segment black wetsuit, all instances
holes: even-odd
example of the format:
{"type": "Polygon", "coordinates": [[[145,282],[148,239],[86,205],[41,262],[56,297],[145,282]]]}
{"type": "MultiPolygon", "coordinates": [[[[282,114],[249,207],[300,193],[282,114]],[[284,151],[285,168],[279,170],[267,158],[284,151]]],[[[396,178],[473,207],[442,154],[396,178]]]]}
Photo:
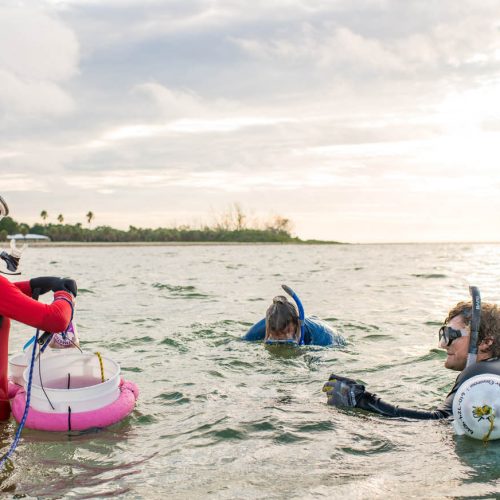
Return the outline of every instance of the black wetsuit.
{"type": "Polygon", "coordinates": [[[402,408],[383,401],[375,394],[365,391],[356,407],[372,412],[391,417],[398,417],[418,419],[441,419],[451,417],[453,412],[452,409],[454,396],[462,383],[474,376],[484,374],[489,374],[500,375],[500,359],[497,357],[475,363],[464,369],[458,376],[452,389],[447,396],[443,404],[435,410],[430,411],[402,408]]]}

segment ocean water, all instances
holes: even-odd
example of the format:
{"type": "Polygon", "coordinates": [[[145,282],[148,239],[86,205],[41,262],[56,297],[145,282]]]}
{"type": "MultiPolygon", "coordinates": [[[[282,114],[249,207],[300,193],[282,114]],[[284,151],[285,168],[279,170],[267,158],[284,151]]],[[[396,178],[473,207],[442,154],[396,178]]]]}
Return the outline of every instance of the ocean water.
{"type": "MultiPolygon", "coordinates": [[[[443,368],[444,353],[437,348],[437,331],[451,305],[468,297],[468,284],[478,285],[484,301],[500,302],[500,244],[417,244],[413,245],[357,245],[323,246],[259,245],[29,248],[24,255],[24,276],[67,275],[79,281],[76,320],[83,349],[107,355],[120,363],[124,377],[137,383],[141,392],[137,407],[127,419],[107,429],[85,433],[46,433],[24,429],[17,451],[0,476],[0,490],[5,496],[31,498],[266,498],[493,498],[500,495],[500,441],[487,444],[454,435],[450,423],[394,420],[358,411],[327,407],[321,388],[331,372],[357,378],[388,401],[425,410],[441,403],[457,374],[443,368]],[[239,340],[248,327],[263,316],[273,296],[282,294],[282,282],[294,288],[303,301],[306,313],[324,319],[345,336],[349,344],[343,348],[305,347],[300,349],[272,348],[239,340]]],[[[14,322],[10,339],[11,353],[17,352],[34,331],[14,322]]],[[[0,442],[3,452],[11,444],[16,426],[12,420],[0,426],[0,442]]]]}

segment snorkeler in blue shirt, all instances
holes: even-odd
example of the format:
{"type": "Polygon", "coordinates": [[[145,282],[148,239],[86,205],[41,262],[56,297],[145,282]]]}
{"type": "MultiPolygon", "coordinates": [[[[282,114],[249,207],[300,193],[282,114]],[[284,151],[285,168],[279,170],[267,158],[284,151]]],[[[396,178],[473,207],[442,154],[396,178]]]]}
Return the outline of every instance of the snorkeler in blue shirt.
{"type": "Polygon", "coordinates": [[[266,312],[266,317],[254,324],[241,339],[248,341],[254,341],[263,340],[267,344],[315,345],[324,346],[346,346],[346,340],[340,335],[335,333],[329,325],[314,317],[305,317],[303,308],[299,298],[288,286],[282,285],[285,291],[292,296],[297,305],[297,309],[285,296],[274,297],[273,302],[266,312]]]}

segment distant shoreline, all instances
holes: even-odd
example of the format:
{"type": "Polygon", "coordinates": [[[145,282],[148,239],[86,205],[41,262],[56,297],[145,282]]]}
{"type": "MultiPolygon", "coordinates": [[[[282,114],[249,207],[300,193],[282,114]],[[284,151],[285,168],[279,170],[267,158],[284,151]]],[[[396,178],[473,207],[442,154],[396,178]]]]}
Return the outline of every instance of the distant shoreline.
{"type": "MultiPolygon", "coordinates": [[[[251,245],[276,246],[291,245],[295,246],[310,245],[346,245],[349,243],[335,242],[312,241],[310,242],[305,241],[297,242],[226,242],[208,241],[190,242],[186,241],[150,242],[49,242],[27,241],[26,244],[30,247],[118,247],[125,246],[123,247],[164,246],[238,246],[251,245]]],[[[22,240],[18,240],[18,244],[22,244],[22,240]]]]}
{"type": "MultiPolygon", "coordinates": [[[[241,242],[207,241],[192,241],[142,242],[50,242],[26,241],[27,247],[97,247],[137,247],[156,246],[160,247],[164,246],[168,247],[179,246],[243,246],[247,245],[254,246],[328,246],[334,245],[347,246],[380,245],[380,246],[403,245],[449,245],[456,244],[465,245],[469,244],[476,245],[499,245],[500,242],[491,241],[483,242],[479,241],[469,242],[450,242],[446,241],[428,242],[347,242],[331,241],[301,240],[303,241],[279,242],[241,242]]],[[[0,242],[0,249],[9,247],[9,242],[0,242]]],[[[25,242],[21,240],[17,240],[18,246],[25,242]]]]}

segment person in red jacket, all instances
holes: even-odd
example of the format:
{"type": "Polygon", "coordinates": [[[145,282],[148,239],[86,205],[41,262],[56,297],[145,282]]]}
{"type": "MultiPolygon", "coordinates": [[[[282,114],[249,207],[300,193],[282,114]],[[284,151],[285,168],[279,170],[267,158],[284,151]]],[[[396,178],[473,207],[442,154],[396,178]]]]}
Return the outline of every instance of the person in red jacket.
{"type": "MultiPolygon", "coordinates": [[[[47,277],[34,278],[30,280],[13,283],[4,277],[0,275],[0,421],[8,418],[10,414],[10,406],[8,396],[8,342],[11,319],[39,329],[54,333],[62,332],[67,328],[71,318],[74,298],[77,294],[76,282],[70,278],[47,277]],[[55,300],[50,304],[45,304],[31,298],[36,289],[38,295],[53,291],[55,300]]],[[[8,206],[0,196],[0,219],[8,213],[8,206]]]]}

